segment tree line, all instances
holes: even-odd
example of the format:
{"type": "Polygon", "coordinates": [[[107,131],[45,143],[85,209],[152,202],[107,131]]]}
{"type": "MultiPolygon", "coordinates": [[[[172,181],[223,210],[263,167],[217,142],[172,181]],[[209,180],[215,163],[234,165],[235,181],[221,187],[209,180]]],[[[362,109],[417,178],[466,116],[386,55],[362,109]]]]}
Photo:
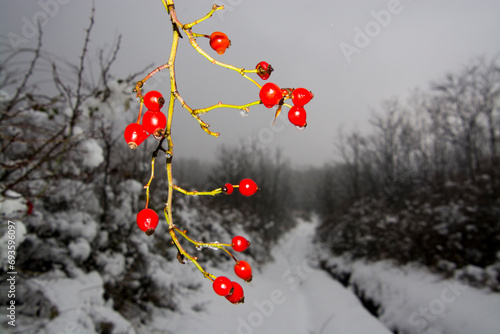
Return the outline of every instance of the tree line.
{"type": "Polygon", "coordinates": [[[497,59],[488,60],[484,57],[472,61],[455,73],[448,73],[443,78],[431,83],[428,91],[415,91],[405,104],[398,99],[385,100],[370,119],[371,131],[367,134],[338,132],[336,147],[338,160],[323,169],[324,185],[321,197],[323,218],[318,235],[336,254],[345,253],[370,259],[391,258],[402,262],[417,261],[437,270],[449,273],[470,265],[486,268],[498,262],[497,256],[500,227],[500,173],[499,145],[500,135],[500,69],[497,59]]]}

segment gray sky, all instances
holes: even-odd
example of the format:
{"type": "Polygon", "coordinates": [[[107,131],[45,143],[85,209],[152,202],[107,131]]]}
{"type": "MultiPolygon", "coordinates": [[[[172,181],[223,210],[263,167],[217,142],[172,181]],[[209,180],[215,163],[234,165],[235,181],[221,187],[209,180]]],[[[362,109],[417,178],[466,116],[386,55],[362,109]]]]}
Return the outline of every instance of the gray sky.
{"type": "MultiPolygon", "coordinates": [[[[221,132],[220,138],[212,138],[200,129],[196,121],[179,106],[176,110],[173,129],[176,156],[210,158],[221,143],[230,144],[255,136],[268,148],[281,147],[295,166],[331,161],[334,150],[334,142],[338,128],[366,130],[372,108],[377,108],[383,100],[398,97],[404,98],[415,88],[427,89],[430,81],[439,79],[447,72],[456,71],[476,56],[485,55],[489,57],[500,54],[500,0],[413,1],[409,0],[306,1],[298,0],[223,0],[215,3],[226,5],[226,10],[215,14],[212,18],[195,27],[195,32],[209,34],[216,30],[224,31],[233,42],[230,48],[222,57],[214,53],[203,39],[198,42],[217,59],[239,67],[252,68],[262,59],[271,63],[276,70],[269,80],[283,87],[305,87],[314,92],[315,97],[306,107],[308,114],[308,128],[300,133],[288,122],[285,109],[274,127],[270,123],[273,118],[273,111],[262,106],[251,108],[249,117],[242,118],[235,109],[219,109],[201,117],[211,125],[211,130],[221,132]]],[[[113,68],[114,75],[125,76],[152,63],[158,65],[166,63],[170,49],[171,24],[160,0],[96,0],[96,22],[91,41],[94,51],[103,46],[109,49],[119,34],[123,35],[121,51],[113,68]]],[[[14,1],[1,0],[0,31],[3,36],[12,33],[23,38],[21,46],[33,45],[36,41],[26,26],[40,16],[49,17],[44,27],[44,48],[73,61],[80,52],[91,6],[91,1],[68,0],[14,1]]],[[[234,72],[210,64],[190,47],[185,38],[178,53],[177,72],[180,93],[192,107],[199,108],[219,102],[241,104],[258,99],[258,88],[234,72]]],[[[179,18],[183,22],[193,21],[208,12],[214,2],[203,0],[179,1],[175,2],[179,18]]],[[[164,82],[148,82],[146,89],[157,89],[165,93],[169,91],[168,72],[159,76],[164,82]]]]}

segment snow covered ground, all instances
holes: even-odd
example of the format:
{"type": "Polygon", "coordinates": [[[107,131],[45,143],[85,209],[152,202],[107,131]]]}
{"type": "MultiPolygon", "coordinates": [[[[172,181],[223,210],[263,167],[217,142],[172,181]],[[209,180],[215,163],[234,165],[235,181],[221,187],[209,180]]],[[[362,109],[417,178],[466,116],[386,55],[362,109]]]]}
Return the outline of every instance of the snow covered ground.
{"type": "Polygon", "coordinates": [[[215,296],[209,283],[203,285],[202,290],[206,293],[202,296],[196,294],[187,298],[198,298],[205,308],[201,313],[189,309],[182,314],[174,313],[166,319],[157,318],[154,325],[158,333],[165,329],[173,333],[216,333],[239,334],[264,333],[285,333],[289,334],[298,333],[336,334],[369,333],[391,333],[384,325],[365,310],[355,295],[329,276],[326,272],[311,267],[307,258],[313,247],[312,240],[315,230],[314,223],[300,222],[297,228],[282,239],[278,246],[271,250],[275,261],[264,266],[261,272],[255,272],[252,283],[243,285],[245,292],[245,304],[232,305],[223,298],[215,296]]]}
{"type": "Polygon", "coordinates": [[[356,288],[364,297],[373,301],[380,306],[379,317],[389,328],[396,329],[403,333],[448,334],[489,334],[500,333],[500,294],[486,290],[474,288],[455,279],[445,279],[438,275],[431,273],[425,268],[410,264],[398,267],[388,261],[380,261],[372,263],[367,263],[363,261],[350,261],[340,257],[332,257],[327,264],[335,274],[350,273],[349,285],[356,288]]]}
{"type": "MultiPolygon", "coordinates": [[[[184,288],[175,299],[179,309],[174,311],[148,306],[152,318],[141,325],[131,317],[124,316],[115,311],[110,300],[104,302],[104,276],[96,271],[85,273],[75,267],[69,278],[65,273],[54,271],[31,280],[27,284],[40,286],[40,296],[35,298],[37,302],[49,305],[43,309],[53,312],[52,305],[57,308],[57,315],[53,318],[46,314],[39,317],[19,318],[18,325],[12,333],[95,333],[100,331],[96,324],[109,324],[110,334],[191,333],[247,334],[260,333],[314,334],[391,333],[388,327],[403,333],[450,334],[487,334],[500,333],[500,294],[465,286],[456,280],[447,280],[428,272],[425,268],[409,265],[398,267],[386,261],[371,263],[352,261],[322,253],[332,271],[336,273],[349,273],[349,289],[343,286],[326,272],[311,265],[310,256],[317,254],[318,246],[313,241],[316,226],[314,222],[301,221],[270,251],[275,261],[266,264],[259,270],[254,269],[254,278],[250,284],[242,284],[245,291],[245,304],[232,305],[225,298],[216,296],[210,284],[193,265],[175,265],[156,272],[158,277],[167,286],[174,281],[181,280],[185,286],[199,286],[199,289],[184,288]],[[354,294],[354,290],[380,305],[379,313],[380,321],[369,313],[354,294]]],[[[208,268],[214,275],[225,275],[236,281],[231,260],[222,268],[208,268]]],[[[242,252],[237,258],[252,262],[242,252]]]]}

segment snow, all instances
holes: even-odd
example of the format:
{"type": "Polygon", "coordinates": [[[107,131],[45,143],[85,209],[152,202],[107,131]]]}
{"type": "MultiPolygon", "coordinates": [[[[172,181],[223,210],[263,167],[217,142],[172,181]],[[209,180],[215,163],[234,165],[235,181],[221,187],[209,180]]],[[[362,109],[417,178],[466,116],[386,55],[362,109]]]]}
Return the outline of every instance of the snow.
{"type": "Polygon", "coordinates": [[[25,198],[20,194],[11,190],[7,190],[5,196],[0,196],[0,216],[4,219],[11,219],[19,218],[25,215],[27,211],[27,202],[25,198]]]}
{"type": "Polygon", "coordinates": [[[32,283],[37,284],[46,298],[57,307],[58,316],[47,323],[37,333],[96,333],[96,326],[110,324],[114,325],[111,333],[118,334],[124,333],[131,334],[135,333],[129,322],[105,303],[102,297],[104,291],[102,278],[96,271],[86,274],[77,270],[75,278],[32,279],[32,283]]]}
{"type": "MultiPolygon", "coordinates": [[[[363,307],[354,294],[335,281],[325,272],[311,266],[307,256],[311,253],[315,224],[302,222],[271,251],[274,261],[263,266],[261,272],[255,272],[251,283],[242,285],[245,292],[245,304],[233,305],[222,297],[218,297],[213,293],[211,285],[201,278],[202,288],[205,294],[201,296],[196,293],[185,297],[185,305],[197,303],[204,311],[187,310],[183,309],[182,314],[172,312],[167,328],[173,333],[216,333],[239,334],[264,333],[329,333],[333,334],[348,333],[379,333],[390,334],[389,330],[367,311],[363,307]]],[[[151,330],[159,329],[166,324],[161,318],[163,314],[158,314],[158,318],[154,319],[151,330]]],[[[233,279],[230,265],[225,273],[221,271],[213,274],[226,275],[233,279]]],[[[191,267],[184,267],[188,271],[186,275],[199,275],[191,267]]]]}
{"type": "MultiPolygon", "coordinates": [[[[164,308],[148,303],[134,306],[147,310],[152,318],[142,319],[123,316],[113,309],[113,299],[104,300],[104,285],[122,278],[126,271],[127,259],[122,253],[107,251],[97,252],[95,259],[98,270],[86,273],[75,267],[65,272],[56,269],[26,281],[32,291],[41,293],[56,311],[51,317],[38,322],[37,333],[91,333],[108,332],[117,334],[174,333],[216,333],[225,334],[282,333],[349,334],[354,333],[389,334],[391,329],[404,333],[448,334],[473,333],[500,333],[500,294],[472,287],[452,278],[446,279],[416,265],[396,266],[389,261],[367,262],[334,256],[313,241],[318,219],[311,222],[302,220],[269,251],[274,260],[259,267],[246,257],[245,252],[235,254],[238,259],[250,261],[254,269],[254,279],[248,284],[241,283],[245,292],[245,304],[232,305],[225,298],[216,296],[209,281],[190,263],[181,265],[174,259],[170,262],[150,252],[151,241],[143,233],[132,236],[131,242],[136,245],[135,249],[147,259],[147,277],[151,279],[160,300],[165,300],[164,308]],[[338,272],[350,273],[349,286],[345,287],[316,265],[318,259],[328,259],[328,266],[338,272]],[[356,296],[356,292],[380,305],[378,319],[368,312],[356,296]],[[177,310],[168,309],[171,302],[177,310]],[[175,288],[173,300],[169,298],[175,288]]],[[[57,214],[47,219],[48,224],[56,224],[61,234],[72,238],[68,246],[71,257],[81,262],[89,256],[90,244],[97,234],[97,225],[87,214],[74,211],[57,214]]],[[[215,275],[224,275],[239,282],[233,272],[234,261],[229,260],[216,268],[208,266],[208,270],[215,275]]],[[[481,276],[483,272],[478,267],[468,266],[463,271],[472,276],[481,276]]],[[[20,317],[18,331],[33,323],[33,318],[20,317]]],[[[191,211],[184,218],[197,220],[198,216],[191,211]]]]}
{"type": "Polygon", "coordinates": [[[57,226],[57,230],[64,236],[68,236],[72,238],[76,238],[81,237],[85,239],[91,243],[98,233],[98,224],[94,220],[89,214],[83,212],[73,211],[67,212],[61,212],[56,214],[48,219],[48,223],[52,223],[57,226]]]}
{"type": "Polygon", "coordinates": [[[27,208],[27,202],[24,197],[20,194],[11,190],[6,190],[6,197],[0,196],[0,215],[2,218],[2,224],[0,228],[1,237],[0,238],[0,268],[6,270],[8,263],[8,257],[9,245],[12,252],[14,244],[17,248],[26,238],[27,229],[23,222],[18,219],[21,218],[26,214],[27,208]]]}
{"type": "Polygon", "coordinates": [[[91,251],[90,245],[89,245],[88,241],[83,238],[77,238],[77,239],[70,242],[68,246],[70,253],[71,258],[72,258],[77,261],[82,261],[86,260],[89,256],[91,251]]]}
{"type": "MultiPolygon", "coordinates": [[[[334,257],[329,260],[328,266],[336,268],[337,272],[351,273],[349,283],[351,287],[355,286],[363,295],[381,305],[380,320],[390,328],[397,329],[404,333],[416,333],[441,334],[500,333],[500,294],[474,288],[454,279],[445,279],[438,275],[431,273],[426,269],[418,266],[409,264],[401,267],[397,267],[389,261],[381,261],[369,263],[360,260],[356,261],[350,261],[344,257],[334,257]]],[[[472,267],[470,271],[477,272],[472,267]]]]}
{"type": "Polygon", "coordinates": [[[109,251],[104,253],[99,253],[96,260],[97,265],[100,267],[103,274],[103,278],[105,282],[113,282],[123,274],[125,270],[125,257],[120,253],[114,253],[109,251]]]}
{"type": "Polygon", "coordinates": [[[83,164],[90,168],[94,168],[100,165],[104,161],[103,150],[97,141],[98,140],[92,139],[87,139],[83,141],[80,145],[82,152],[83,164]]]}

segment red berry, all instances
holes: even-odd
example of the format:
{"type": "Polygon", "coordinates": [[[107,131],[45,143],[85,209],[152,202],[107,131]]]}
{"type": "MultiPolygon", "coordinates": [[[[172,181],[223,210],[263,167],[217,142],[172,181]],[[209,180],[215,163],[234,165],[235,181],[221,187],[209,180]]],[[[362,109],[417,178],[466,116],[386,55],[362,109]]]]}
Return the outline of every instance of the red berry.
{"type": "Polygon", "coordinates": [[[232,247],[234,251],[239,252],[245,251],[249,246],[250,244],[248,240],[241,236],[235,236],[232,240],[232,247]]]}
{"type": "Polygon", "coordinates": [[[148,133],[153,134],[155,138],[160,139],[163,135],[167,120],[165,115],[160,111],[156,111],[148,110],[143,116],[142,123],[143,127],[148,133]]]}
{"type": "Polygon", "coordinates": [[[223,276],[219,276],[214,280],[213,284],[213,288],[216,294],[220,295],[221,296],[227,296],[231,294],[233,287],[232,283],[231,282],[228,278],[223,276]]]}
{"type": "Polygon", "coordinates": [[[267,80],[270,76],[272,71],[274,71],[274,70],[271,65],[264,61],[260,62],[256,65],[256,67],[258,76],[263,80],[267,80]]]}
{"type": "Polygon", "coordinates": [[[231,41],[228,39],[227,35],[221,32],[217,31],[211,34],[210,39],[210,44],[211,48],[217,52],[219,54],[224,54],[227,48],[231,45],[231,41]]]}
{"type": "Polygon", "coordinates": [[[126,128],[124,132],[124,137],[128,145],[131,149],[136,149],[149,135],[144,129],[144,128],[141,124],[135,123],[130,123],[126,128]]]}
{"type": "Polygon", "coordinates": [[[248,178],[242,179],[239,184],[239,188],[238,188],[241,194],[245,196],[251,196],[255,194],[257,192],[258,188],[257,184],[251,179],[248,178]]]}
{"type": "Polygon", "coordinates": [[[144,95],[143,99],[145,107],[149,110],[154,111],[159,111],[163,106],[165,102],[165,100],[160,92],[156,91],[149,91],[144,95]]]}
{"type": "Polygon", "coordinates": [[[289,88],[282,88],[281,90],[283,98],[285,99],[290,98],[292,90],[289,88]]]}
{"type": "Polygon", "coordinates": [[[233,185],[229,183],[226,183],[222,189],[222,191],[228,195],[231,195],[233,193],[234,189],[233,185]]]}
{"type": "Polygon", "coordinates": [[[306,112],[304,108],[299,106],[294,106],[289,110],[288,117],[288,118],[290,122],[298,127],[304,127],[307,125],[306,118],[306,112]]]}
{"type": "Polygon", "coordinates": [[[303,106],[309,102],[314,96],[313,93],[304,88],[297,88],[292,91],[292,100],[295,106],[303,106]]]}
{"type": "Polygon", "coordinates": [[[29,200],[27,200],[26,204],[27,208],[26,213],[27,215],[31,215],[33,214],[33,210],[34,206],[32,202],[29,200]]]}
{"type": "Polygon", "coordinates": [[[259,93],[260,100],[261,100],[264,105],[268,108],[272,108],[274,106],[279,103],[279,102],[282,98],[282,94],[281,90],[279,86],[273,83],[267,82],[269,83],[264,84],[261,89],[259,93]]]}
{"type": "Polygon", "coordinates": [[[136,219],[138,227],[148,235],[150,235],[154,233],[154,231],[158,224],[159,220],[159,218],[157,214],[154,210],[150,209],[142,209],[137,215],[137,219],[136,219]]]}
{"type": "Polygon", "coordinates": [[[236,275],[240,278],[248,282],[252,281],[252,269],[250,265],[245,261],[238,261],[235,266],[234,269],[236,275]]]}
{"type": "Polygon", "coordinates": [[[236,282],[232,282],[233,290],[233,292],[229,295],[225,297],[227,300],[234,304],[244,303],[244,293],[242,288],[240,284],[236,282]]]}

